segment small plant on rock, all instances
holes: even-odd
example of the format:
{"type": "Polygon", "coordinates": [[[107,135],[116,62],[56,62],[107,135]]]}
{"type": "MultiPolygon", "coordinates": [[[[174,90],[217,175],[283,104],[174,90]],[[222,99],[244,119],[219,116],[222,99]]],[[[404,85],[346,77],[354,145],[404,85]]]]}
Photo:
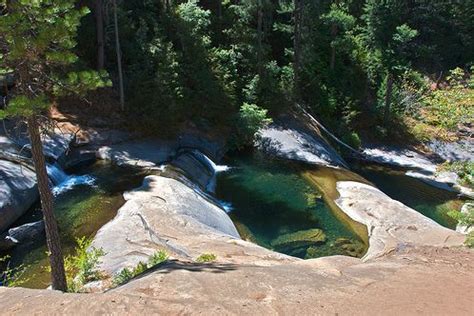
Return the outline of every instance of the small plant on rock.
{"type": "Polygon", "coordinates": [[[98,266],[100,263],[100,258],[106,254],[102,249],[98,249],[94,247],[90,248],[92,240],[85,237],[75,239],[78,245],[75,249],[75,255],[66,257],[65,260],[65,267],[68,286],[68,290],[71,292],[78,292],[86,283],[96,281],[104,278],[103,274],[99,271],[98,266]]]}
{"type": "Polygon", "coordinates": [[[128,268],[124,268],[115,276],[112,283],[116,286],[122,285],[135,277],[156,266],[162,263],[167,261],[169,257],[165,251],[160,250],[156,252],[150,256],[147,263],[141,261],[132,269],[128,268]]]}
{"type": "Polygon", "coordinates": [[[210,253],[202,253],[196,260],[196,262],[201,263],[207,263],[215,261],[217,258],[218,257],[214,254],[210,253]]]}

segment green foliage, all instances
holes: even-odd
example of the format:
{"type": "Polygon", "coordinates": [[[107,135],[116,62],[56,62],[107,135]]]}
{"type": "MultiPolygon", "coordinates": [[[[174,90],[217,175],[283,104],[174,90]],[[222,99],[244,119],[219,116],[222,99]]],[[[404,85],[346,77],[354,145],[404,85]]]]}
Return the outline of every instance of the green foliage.
{"type": "Polygon", "coordinates": [[[437,89],[427,95],[423,102],[426,110],[424,120],[431,125],[439,126],[449,131],[455,131],[459,124],[471,123],[474,116],[474,88],[469,86],[464,80],[465,73],[461,69],[457,68],[452,71],[448,77],[449,86],[447,88],[437,89]]]}
{"type": "Polygon", "coordinates": [[[22,264],[14,268],[10,268],[9,265],[10,256],[0,257],[0,266],[7,266],[0,273],[0,286],[14,287],[18,287],[27,282],[29,280],[22,277],[26,270],[27,270],[27,266],[22,264]]]}
{"type": "Polygon", "coordinates": [[[61,95],[73,93],[82,93],[105,86],[110,83],[105,78],[107,74],[88,71],[77,72],[72,66],[79,60],[73,50],[76,45],[75,37],[82,17],[90,12],[87,8],[76,9],[74,0],[39,0],[37,1],[11,1],[6,5],[6,9],[0,20],[0,36],[1,60],[0,69],[13,69],[22,75],[15,75],[16,95],[4,110],[0,110],[0,118],[16,116],[28,117],[38,113],[47,108],[53,95],[61,95]]]}
{"type": "Polygon", "coordinates": [[[196,260],[196,262],[201,263],[209,263],[214,261],[218,258],[217,257],[215,254],[209,253],[202,253],[196,260]]]}
{"type": "Polygon", "coordinates": [[[98,249],[94,247],[90,248],[92,240],[85,237],[75,239],[77,243],[74,255],[67,256],[65,259],[65,267],[68,286],[70,292],[77,292],[81,290],[82,286],[90,282],[99,280],[104,278],[104,276],[98,268],[101,257],[105,255],[105,253],[102,249],[98,249]]]}
{"type": "MultiPolygon", "coordinates": [[[[474,208],[471,207],[466,213],[457,211],[452,211],[447,214],[457,221],[458,221],[459,224],[468,227],[466,228],[471,228],[474,224],[474,208]]],[[[471,231],[467,236],[465,243],[466,246],[470,248],[474,248],[474,231],[471,231]]]]}
{"type": "Polygon", "coordinates": [[[456,161],[454,162],[448,162],[440,166],[439,171],[448,171],[455,172],[459,176],[461,184],[469,187],[474,188],[474,161],[456,161]]]}
{"type": "Polygon", "coordinates": [[[161,250],[156,252],[149,258],[149,262],[148,263],[150,267],[153,267],[164,262],[168,260],[169,257],[168,254],[164,251],[161,250]]]}
{"type": "Polygon", "coordinates": [[[361,146],[361,140],[359,136],[356,132],[351,132],[344,135],[343,134],[342,140],[347,144],[352,147],[356,149],[359,149],[361,146]]]}
{"type": "Polygon", "coordinates": [[[272,121],[267,115],[268,111],[257,106],[258,105],[252,104],[244,103],[241,108],[239,114],[236,124],[237,133],[235,137],[235,141],[234,146],[239,149],[244,147],[253,145],[255,138],[258,138],[258,133],[261,128],[271,123],[272,121]]]}
{"type": "Polygon", "coordinates": [[[167,261],[169,257],[166,252],[161,250],[156,252],[150,256],[147,263],[140,261],[136,266],[131,269],[126,267],[122,269],[119,273],[114,276],[113,281],[113,285],[117,286],[121,285],[152,268],[162,263],[167,261]]]}

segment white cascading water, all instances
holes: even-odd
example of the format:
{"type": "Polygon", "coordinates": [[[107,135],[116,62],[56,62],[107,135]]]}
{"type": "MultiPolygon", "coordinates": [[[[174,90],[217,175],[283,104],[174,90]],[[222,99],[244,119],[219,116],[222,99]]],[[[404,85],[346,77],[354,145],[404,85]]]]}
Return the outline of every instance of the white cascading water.
{"type": "Polygon", "coordinates": [[[48,164],[47,167],[47,172],[50,179],[53,183],[54,185],[58,185],[63,182],[68,178],[67,174],[56,164],[48,164]]]}
{"type": "Polygon", "coordinates": [[[215,192],[216,184],[216,177],[217,173],[222,172],[228,171],[231,167],[224,165],[218,165],[214,163],[211,159],[201,152],[197,150],[193,150],[193,154],[208,166],[210,170],[212,170],[213,174],[206,188],[207,191],[213,193],[215,192]]]}
{"type": "Polygon", "coordinates": [[[89,175],[83,175],[79,176],[75,175],[68,175],[56,164],[47,164],[47,171],[48,175],[52,182],[54,186],[52,190],[53,194],[56,196],[62,193],[70,190],[74,187],[78,185],[87,185],[91,186],[94,185],[96,179],[89,175]]]}
{"type": "MultiPolygon", "coordinates": [[[[214,163],[211,159],[204,154],[198,150],[194,150],[192,153],[209,167],[209,169],[213,171],[213,175],[210,180],[206,188],[206,192],[214,193],[216,188],[217,182],[217,174],[221,172],[225,172],[231,169],[231,167],[224,165],[218,165],[214,163]]],[[[223,201],[219,201],[220,206],[228,213],[234,209],[230,202],[223,201]]]]}

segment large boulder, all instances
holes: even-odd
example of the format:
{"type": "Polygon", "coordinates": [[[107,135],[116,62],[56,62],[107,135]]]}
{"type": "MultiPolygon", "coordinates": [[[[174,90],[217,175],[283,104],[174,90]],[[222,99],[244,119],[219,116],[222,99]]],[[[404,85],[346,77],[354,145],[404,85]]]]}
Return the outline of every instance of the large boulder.
{"type": "Polygon", "coordinates": [[[177,180],[158,176],[148,176],[141,187],[123,195],[127,201],[114,219],[99,230],[93,242],[93,246],[104,250],[106,254],[102,259],[101,269],[113,275],[125,267],[135,266],[140,261],[146,261],[150,255],[159,249],[164,249],[174,256],[189,258],[196,256],[205,251],[203,240],[210,242],[225,236],[229,238],[240,239],[237,231],[232,222],[225,212],[202,194],[177,180]],[[198,252],[194,247],[201,248],[198,252]]]}
{"type": "Polygon", "coordinates": [[[281,158],[300,161],[311,164],[335,167],[347,167],[346,163],[337,153],[323,138],[318,135],[304,131],[294,127],[289,127],[274,124],[265,128],[260,131],[260,138],[257,143],[259,149],[267,153],[281,158]]]}
{"type": "Polygon", "coordinates": [[[17,227],[9,229],[7,233],[0,235],[0,250],[7,250],[17,245],[21,244],[25,244],[36,241],[44,235],[44,223],[42,220],[37,222],[29,223],[17,227]]]}
{"type": "Polygon", "coordinates": [[[150,168],[154,168],[167,161],[173,156],[176,150],[176,146],[174,143],[155,139],[142,139],[144,140],[130,141],[100,147],[97,152],[97,158],[110,161],[117,165],[126,166],[150,168]]]}
{"type": "Polygon", "coordinates": [[[438,162],[428,158],[424,155],[411,149],[386,146],[379,147],[375,146],[370,146],[363,149],[364,160],[397,167],[408,169],[405,174],[408,176],[418,179],[432,186],[449,191],[457,192],[466,197],[474,198],[474,191],[459,184],[459,178],[456,173],[447,171],[442,172],[438,172],[438,162]]]}
{"type": "Polygon", "coordinates": [[[393,251],[404,247],[425,246],[434,246],[438,247],[462,245],[464,239],[463,235],[442,226],[398,201],[394,200],[378,189],[370,185],[352,181],[337,181],[337,188],[339,198],[335,202],[339,208],[353,220],[366,226],[369,233],[369,249],[363,259],[367,260],[385,255],[393,251]]]}
{"type": "Polygon", "coordinates": [[[214,163],[208,158],[200,152],[196,150],[189,151],[184,151],[179,154],[171,161],[171,165],[178,168],[182,170],[187,177],[194,183],[198,185],[202,190],[209,191],[213,190],[212,184],[214,179],[215,174],[214,163]]]}
{"type": "Polygon", "coordinates": [[[9,228],[12,224],[32,206],[38,198],[38,192],[36,184],[36,176],[33,170],[19,164],[4,160],[0,160],[0,232],[2,232],[9,228]]]}

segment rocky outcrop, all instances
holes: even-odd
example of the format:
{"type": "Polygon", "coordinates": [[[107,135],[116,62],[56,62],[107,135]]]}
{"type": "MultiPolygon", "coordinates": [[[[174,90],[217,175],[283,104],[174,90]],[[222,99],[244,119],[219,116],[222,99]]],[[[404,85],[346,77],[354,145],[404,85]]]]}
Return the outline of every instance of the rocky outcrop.
{"type": "Polygon", "coordinates": [[[170,142],[152,139],[145,139],[143,140],[133,141],[120,143],[108,146],[103,146],[98,149],[97,154],[97,158],[110,161],[120,166],[127,166],[147,168],[154,168],[167,161],[173,156],[176,150],[176,145],[170,142]]]}
{"type": "Polygon", "coordinates": [[[36,183],[36,176],[34,171],[21,165],[8,161],[0,160],[0,232],[2,232],[9,228],[15,221],[29,209],[38,198],[38,193],[36,183]]]}
{"type": "MultiPolygon", "coordinates": [[[[158,176],[147,176],[144,181],[143,186],[123,195],[127,201],[114,219],[99,230],[93,242],[93,246],[104,250],[106,254],[102,259],[101,269],[105,271],[110,275],[114,275],[125,267],[134,267],[141,261],[146,261],[150,255],[161,249],[167,251],[172,257],[187,260],[192,260],[205,252],[210,252],[220,257],[224,257],[232,253],[238,258],[245,248],[245,257],[250,258],[259,256],[279,260],[290,257],[278,254],[241,240],[232,222],[223,209],[213,203],[202,193],[177,180],[158,176]]],[[[259,262],[254,258],[252,262],[259,262]]]]}
{"type": "MultiPolygon", "coordinates": [[[[19,131],[14,128],[13,122],[4,122],[6,129],[0,129],[0,150],[3,155],[0,155],[0,233],[6,230],[22,215],[26,212],[39,197],[36,185],[36,176],[30,159],[28,159],[30,154],[28,140],[23,127],[19,127],[19,131]]],[[[51,161],[55,161],[63,157],[68,150],[72,135],[67,133],[61,133],[57,133],[43,136],[44,155],[51,161]]]]}
{"type": "Polygon", "coordinates": [[[311,164],[336,167],[348,167],[343,160],[332,147],[328,145],[324,139],[318,135],[300,130],[294,127],[286,127],[282,125],[274,124],[260,131],[260,138],[257,143],[259,149],[269,154],[285,159],[300,161],[311,164]]]}
{"type": "MultiPolygon", "coordinates": [[[[196,315],[414,315],[472,315],[472,297],[466,293],[474,293],[474,252],[465,249],[429,248],[407,248],[396,251],[387,257],[368,263],[363,263],[358,259],[339,256],[264,266],[254,265],[250,259],[244,264],[231,264],[219,262],[204,264],[180,261],[173,261],[123,286],[105,293],[79,294],[64,294],[56,291],[15,288],[0,288],[0,303],[3,315],[97,315],[109,314],[120,315],[177,314],[196,315]]],[[[240,253],[246,252],[247,248],[242,246],[240,253]]],[[[229,252],[232,258],[237,252],[229,252]]]]}
{"type": "MultiPolygon", "coordinates": [[[[456,228],[456,232],[457,231],[464,234],[468,234],[474,231],[474,225],[467,226],[469,225],[458,224],[456,228]]],[[[466,202],[461,209],[461,213],[467,216],[469,215],[467,214],[474,212],[474,203],[470,202],[466,202]]]]}
{"type": "Polygon", "coordinates": [[[459,185],[458,177],[456,173],[452,172],[438,172],[438,164],[415,151],[408,149],[404,149],[392,147],[368,147],[363,150],[364,160],[374,162],[381,164],[389,165],[407,169],[406,175],[420,180],[435,187],[446,190],[460,193],[460,194],[470,198],[474,198],[474,191],[468,188],[459,185]]]}
{"type": "Polygon", "coordinates": [[[394,200],[376,188],[369,185],[357,182],[347,181],[337,182],[337,190],[340,196],[335,202],[351,219],[367,226],[369,235],[369,249],[363,259],[366,260],[378,257],[404,247],[425,246],[446,246],[461,245],[465,237],[461,234],[441,226],[432,220],[399,202],[394,200]]]}

